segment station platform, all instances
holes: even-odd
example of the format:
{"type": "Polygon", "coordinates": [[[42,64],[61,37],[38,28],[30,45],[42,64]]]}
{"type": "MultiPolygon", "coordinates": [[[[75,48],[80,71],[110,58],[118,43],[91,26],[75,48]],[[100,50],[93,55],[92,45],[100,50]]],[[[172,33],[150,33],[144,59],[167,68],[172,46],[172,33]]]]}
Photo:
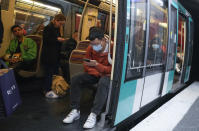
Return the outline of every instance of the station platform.
{"type": "Polygon", "coordinates": [[[167,102],[154,112],[139,123],[130,130],[131,131],[199,131],[199,86],[199,82],[195,82],[193,83],[167,102]]]}

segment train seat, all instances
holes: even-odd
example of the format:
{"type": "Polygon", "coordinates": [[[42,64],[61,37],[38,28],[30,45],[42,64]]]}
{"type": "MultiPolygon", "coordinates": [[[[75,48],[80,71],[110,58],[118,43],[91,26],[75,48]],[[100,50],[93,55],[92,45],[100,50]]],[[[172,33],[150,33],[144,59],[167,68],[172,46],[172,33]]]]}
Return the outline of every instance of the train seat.
{"type": "Polygon", "coordinates": [[[77,45],[76,49],[73,50],[70,56],[69,62],[70,74],[70,78],[76,74],[80,72],[83,72],[84,70],[82,63],[83,63],[82,59],[84,58],[86,54],[86,50],[90,43],[90,41],[88,40],[84,40],[86,41],[80,41],[77,45]]]}
{"type": "Polygon", "coordinates": [[[42,47],[42,37],[37,35],[29,35],[25,37],[30,38],[36,42],[37,46],[37,54],[35,66],[34,64],[33,67],[31,70],[21,70],[19,71],[19,75],[23,77],[29,77],[37,75],[40,69],[40,59],[42,47]]]}

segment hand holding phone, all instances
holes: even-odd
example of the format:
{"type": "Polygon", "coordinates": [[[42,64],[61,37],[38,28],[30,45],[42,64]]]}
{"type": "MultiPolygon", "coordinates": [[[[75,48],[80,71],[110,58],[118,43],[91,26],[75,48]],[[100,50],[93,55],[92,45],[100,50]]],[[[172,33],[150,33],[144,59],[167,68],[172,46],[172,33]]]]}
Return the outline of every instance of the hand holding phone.
{"type": "Polygon", "coordinates": [[[88,66],[94,67],[97,66],[98,62],[96,60],[84,59],[82,60],[86,62],[83,63],[88,66]]]}
{"type": "Polygon", "coordinates": [[[84,58],[83,61],[90,62],[90,59],[84,58]]]}

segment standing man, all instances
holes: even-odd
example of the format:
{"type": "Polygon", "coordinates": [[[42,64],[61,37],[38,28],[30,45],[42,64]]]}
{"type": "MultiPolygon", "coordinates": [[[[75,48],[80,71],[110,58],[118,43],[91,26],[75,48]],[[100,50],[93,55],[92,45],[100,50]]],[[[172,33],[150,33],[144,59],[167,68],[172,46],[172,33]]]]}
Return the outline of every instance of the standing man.
{"type": "Polygon", "coordinates": [[[60,54],[61,44],[66,40],[63,38],[61,38],[60,31],[60,27],[64,25],[65,23],[66,18],[65,17],[63,14],[57,14],[51,22],[44,28],[43,34],[43,38],[42,57],[42,62],[44,66],[45,76],[45,81],[44,88],[45,96],[48,98],[58,98],[58,94],[57,96],[51,89],[52,81],[52,76],[58,74],[59,63],[60,59],[60,54]]]}
{"type": "Polygon", "coordinates": [[[85,128],[93,128],[95,125],[97,116],[101,114],[103,106],[105,105],[108,93],[108,89],[110,81],[111,68],[112,68],[111,64],[109,64],[108,59],[108,51],[109,47],[108,42],[104,36],[104,33],[100,28],[96,27],[92,27],[89,32],[90,47],[89,45],[86,52],[86,59],[84,63],[84,68],[85,72],[77,75],[72,78],[71,83],[70,102],[72,110],[66,117],[63,121],[63,123],[72,123],[74,120],[79,119],[80,115],[80,100],[82,89],[83,88],[88,86],[86,85],[90,85],[97,84],[97,92],[95,97],[93,106],[91,110],[91,112],[87,119],[87,120],[83,126],[85,128]]]}

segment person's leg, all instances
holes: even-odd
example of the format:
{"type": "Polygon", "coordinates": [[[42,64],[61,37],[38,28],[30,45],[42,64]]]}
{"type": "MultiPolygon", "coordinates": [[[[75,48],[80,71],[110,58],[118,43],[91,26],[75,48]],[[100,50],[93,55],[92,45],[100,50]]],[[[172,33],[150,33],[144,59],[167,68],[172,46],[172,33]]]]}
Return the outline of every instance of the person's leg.
{"type": "Polygon", "coordinates": [[[86,86],[87,85],[89,85],[94,84],[98,82],[99,78],[92,75],[90,75],[86,73],[80,73],[82,74],[78,74],[72,78],[71,82],[70,97],[71,108],[74,109],[79,109],[79,105],[81,96],[82,88],[86,86]]]}
{"type": "MultiPolygon", "coordinates": [[[[33,70],[33,68],[35,68],[36,62],[35,58],[34,60],[23,61],[18,68],[21,70],[33,70]]],[[[34,70],[35,70],[36,69],[34,69],[34,70]]]]}
{"type": "Polygon", "coordinates": [[[83,128],[88,128],[86,129],[93,128],[95,126],[97,119],[97,115],[99,115],[101,113],[102,109],[105,104],[107,98],[109,86],[110,81],[110,77],[104,76],[105,77],[101,77],[98,83],[97,93],[96,94],[93,107],[91,110],[91,112],[86,121],[84,125],[83,124],[83,128]]]}
{"type": "Polygon", "coordinates": [[[53,67],[48,65],[44,65],[44,72],[45,70],[44,74],[45,72],[45,77],[43,89],[45,93],[50,91],[51,89],[52,80],[53,72],[53,67]]]}
{"type": "Polygon", "coordinates": [[[44,91],[47,92],[51,90],[52,80],[53,75],[57,75],[58,73],[58,65],[44,65],[45,80],[44,83],[44,91]]]}
{"type": "Polygon", "coordinates": [[[94,114],[99,115],[101,113],[102,109],[104,106],[105,105],[108,93],[109,89],[108,91],[110,82],[110,77],[108,76],[103,76],[105,77],[101,77],[98,83],[97,93],[96,94],[93,107],[91,110],[91,112],[96,113],[94,114]]]}
{"type": "Polygon", "coordinates": [[[71,106],[72,110],[71,111],[66,117],[63,121],[63,123],[71,123],[75,120],[79,119],[80,115],[79,107],[81,94],[81,89],[85,86],[90,84],[94,84],[98,82],[99,78],[96,77],[88,74],[86,73],[83,73],[79,74],[73,77],[71,81],[70,98],[71,106]]]}

